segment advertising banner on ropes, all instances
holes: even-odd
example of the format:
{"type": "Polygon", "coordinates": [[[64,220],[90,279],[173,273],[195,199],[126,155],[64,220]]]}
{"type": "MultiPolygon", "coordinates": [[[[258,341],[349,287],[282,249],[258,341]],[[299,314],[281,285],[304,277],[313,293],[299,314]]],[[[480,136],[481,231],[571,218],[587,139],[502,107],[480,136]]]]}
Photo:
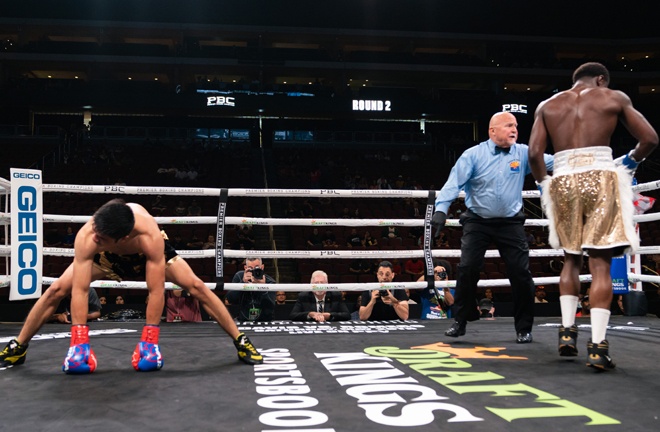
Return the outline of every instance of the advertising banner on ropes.
{"type": "Polygon", "coordinates": [[[613,257],[611,265],[611,272],[613,292],[615,294],[625,294],[629,292],[627,269],[627,260],[625,255],[620,257],[613,257]]]}
{"type": "Polygon", "coordinates": [[[41,294],[43,257],[42,253],[43,243],[43,227],[42,174],[39,170],[18,169],[12,168],[10,172],[11,178],[11,265],[10,300],[22,300],[39,298],[41,294]]]}

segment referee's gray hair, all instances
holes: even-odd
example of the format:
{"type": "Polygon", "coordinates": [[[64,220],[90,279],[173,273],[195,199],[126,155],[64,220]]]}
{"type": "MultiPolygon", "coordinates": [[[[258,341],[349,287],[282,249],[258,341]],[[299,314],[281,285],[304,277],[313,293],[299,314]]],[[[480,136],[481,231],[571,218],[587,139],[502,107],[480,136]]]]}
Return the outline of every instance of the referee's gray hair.
{"type": "Polygon", "coordinates": [[[327,273],[322,270],[317,270],[313,272],[310,279],[310,283],[314,278],[315,276],[322,275],[324,278],[325,276],[326,281],[328,280],[328,276],[327,273]]]}

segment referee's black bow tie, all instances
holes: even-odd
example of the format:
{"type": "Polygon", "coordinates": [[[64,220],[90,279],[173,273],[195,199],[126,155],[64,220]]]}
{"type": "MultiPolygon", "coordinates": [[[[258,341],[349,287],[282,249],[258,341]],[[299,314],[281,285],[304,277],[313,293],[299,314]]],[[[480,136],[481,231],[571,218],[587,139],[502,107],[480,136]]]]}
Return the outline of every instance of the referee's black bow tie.
{"type": "Polygon", "coordinates": [[[500,146],[495,146],[495,154],[503,153],[508,154],[510,151],[510,147],[506,148],[498,147],[500,146]]]}

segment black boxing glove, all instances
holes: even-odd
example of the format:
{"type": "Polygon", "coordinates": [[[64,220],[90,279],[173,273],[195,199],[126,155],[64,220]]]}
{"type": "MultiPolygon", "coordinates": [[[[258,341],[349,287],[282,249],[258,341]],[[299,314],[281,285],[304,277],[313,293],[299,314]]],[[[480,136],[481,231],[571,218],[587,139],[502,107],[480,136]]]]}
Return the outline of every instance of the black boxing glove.
{"type": "Polygon", "coordinates": [[[445,225],[447,217],[446,213],[440,211],[436,211],[433,215],[430,223],[431,225],[435,230],[435,232],[434,237],[438,237],[440,233],[440,232],[445,225]]]}

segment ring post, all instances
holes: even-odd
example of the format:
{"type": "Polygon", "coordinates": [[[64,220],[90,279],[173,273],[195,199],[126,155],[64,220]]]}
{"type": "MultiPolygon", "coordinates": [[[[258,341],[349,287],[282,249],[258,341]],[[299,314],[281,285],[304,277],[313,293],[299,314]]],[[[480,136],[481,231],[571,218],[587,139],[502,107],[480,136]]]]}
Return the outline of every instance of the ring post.
{"type": "Polygon", "coordinates": [[[42,173],[38,170],[34,170],[11,168],[11,177],[11,262],[10,301],[40,298],[41,294],[43,266],[43,211],[42,188],[42,173]]]}

